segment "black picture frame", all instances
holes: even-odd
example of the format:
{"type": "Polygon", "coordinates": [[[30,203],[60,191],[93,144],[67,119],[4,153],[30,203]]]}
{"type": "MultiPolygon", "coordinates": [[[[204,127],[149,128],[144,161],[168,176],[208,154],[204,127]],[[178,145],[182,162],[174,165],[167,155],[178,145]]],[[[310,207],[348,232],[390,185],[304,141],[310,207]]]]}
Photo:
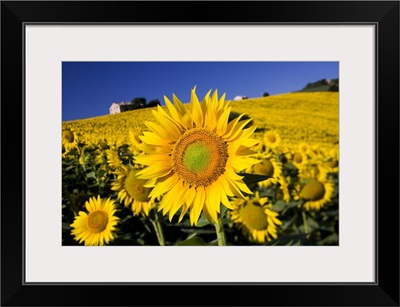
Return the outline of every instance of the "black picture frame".
{"type": "Polygon", "coordinates": [[[1,306],[280,306],[399,306],[399,1],[220,1],[86,1],[1,1],[1,8],[1,306]],[[252,283],[243,284],[239,283],[137,284],[25,284],[23,275],[24,259],[24,190],[27,183],[24,178],[25,137],[24,124],[24,24],[33,22],[46,24],[57,23],[146,23],[187,24],[220,23],[229,25],[250,23],[267,24],[375,24],[376,33],[376,106],[375,165],[376,209],[376,282],[364,284],[342,283],[276,283],[272,284],[252,283]]]}

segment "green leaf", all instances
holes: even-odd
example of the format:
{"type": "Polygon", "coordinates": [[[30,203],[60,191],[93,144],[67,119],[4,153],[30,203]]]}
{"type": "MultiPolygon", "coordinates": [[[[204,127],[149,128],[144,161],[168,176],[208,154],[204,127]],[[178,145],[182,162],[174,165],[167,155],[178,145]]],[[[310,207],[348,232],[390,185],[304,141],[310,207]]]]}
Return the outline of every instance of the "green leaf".
{"type": "Polygon", "coordinates": [[[95,178],[95,174],[93,171],[88,173],[86,175],[87,178],[95,178]]]}
{"type": "Polygon", "coordinates": [[[180,242],[176,245],[178,246],[206,246],[207,244],[199,237],[194,237],[180,242]]]}
{"type": "Polygon", "coordinates": [[[261,181],[264,181],[270,178],[272,178],[272,176],[261,175],[255,174],[242,173],[239,175],[244,176],[243,181],[246,185],[252,185],[257,183],[261,181]]]}
{"type": "Polygon", "coordinates": [[[228,211],[228,208],[223,205],[221,207],[220,218],[223,218],[228,211]]]}
{"type": "Polygon", "coordinates": [[[284,201],[280,200],[278,200],[278,202],[277,200],[272,208],[273,211],[277,212],[281,212],[287,205],[284,201]]]}
{"type": "Polygon", "coordinates": [[[291,202],[287,203],[287,207],[290,208],[296,207],[300,205],[301,205],[302,202],[300,201],[289,201],[291,202]]]}
{"type": "Polygon", "coordinates": [[[300,234],[298,235],[293,235],[280,237],[274,240],[267,243],[267,245],[276,246],[287,246],[300,245],[304,245],[304,244],[306,240],[307,234],[300,234]]]}
{"type": "Polygon", "coordinates": [[[196,225],[194,226],[199,227],[203,227],[209,225],[210,223],[206,217],[204,213],[202,213],[196,225]]]}
{"type": "Polygon", "coordinates": [[[67,223],[63,222],[62,225],[62,231],[67,232],[71,230],[71,226],[67,223]]]}
{"type": "Polygon", "coordinates": [[[321,240],[318,244],[321,245],[338,245],[338,242],[339,238],[337,233],[333,233],[331,234],[325,238],[321,240]]]}

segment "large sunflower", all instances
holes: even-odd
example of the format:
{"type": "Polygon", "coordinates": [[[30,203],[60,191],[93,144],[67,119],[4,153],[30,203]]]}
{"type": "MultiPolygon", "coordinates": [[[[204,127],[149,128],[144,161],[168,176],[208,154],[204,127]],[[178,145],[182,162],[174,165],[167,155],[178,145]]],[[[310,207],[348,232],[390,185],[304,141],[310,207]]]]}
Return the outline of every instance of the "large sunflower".
{"type": "Polygon", "coordinates": [[[112,183],[111,190],[118,191],[118,198],[121,203],[124,203],[125,207],[131,206],[132,211],[134,215],[139,215],[140,213],[148,217],[150,211],[155,205],[154,201],[149,198],[149,195],[151,191],[151,188],[144,187],[144,185],[148,180],[140,179],[136,176],[139,170],[132,167],[122,164],[119,170],[115,172],[117,179],[112,183]]]}
{"type": "Polygon", "coordinates": [[[99,195],[97,198],[91,197],[85,204],[86,210],[89,212],[80,211],[78,216],[76,216],[74,221],[71,225],[72,228],[71,233],[75,236],[75,240],[86,245],[94,246],[107,244],[114,239],[113,233],[116,229],[115,227],[119,221],[119,218],[114,215],[116,211],[114,203],[110,198],[106,199],[101,199],[99,195]]]}
{"type": "Polygon", "coordinates": [[[233,209],[230,213],[232,221],[246,234],[248,234],[250,240],[256,241],[262,244],[266,242],[264,240],[271,241],[272,238],[276,239],[278,235],[278,226],[283,223],[277,218],[279,214],[276,212],[271,210],[272,206],[266,197],[262,198],[259,197],[259,192],[257,191],[254,198],[238,199],[232,200],[233,209]]]}
{"type": "Polygon", "coordinates": [[[187,107],[173,94],[173,105],[168,98],[164,97],[169,114],[160,106],[153,113],[158,123],[146,122],[146,126],[151,130],[140,136],[143,142],[139,147],[145,154],[134,158],[136,162],[147,167],[137,173],[140,178],[149,180],[146,186],[154,188],[150,195],[152,199],[163,196],[159,209],[165,214],[169,212],[169,220],[182,207],[180,218],[190,209],[190,221],[192,225],[196,224],[202,210],[210,220],[217,221],[221,203],[231,209],[228,196],[236,196],[240,198],[245,198],[242,192],[253,194],[237,173],[260,161],[251,157],[254,152],[249,149],[259,141],[250,138],[257,127],[244,128],[252,119],[242,120],[243,114],[228,122],[231,108],[225,101],[225,94],[219,100],[217,90],[210,97],[211,91],[206,94],[201,104],[193,88],[190,103],[187,107]]]}

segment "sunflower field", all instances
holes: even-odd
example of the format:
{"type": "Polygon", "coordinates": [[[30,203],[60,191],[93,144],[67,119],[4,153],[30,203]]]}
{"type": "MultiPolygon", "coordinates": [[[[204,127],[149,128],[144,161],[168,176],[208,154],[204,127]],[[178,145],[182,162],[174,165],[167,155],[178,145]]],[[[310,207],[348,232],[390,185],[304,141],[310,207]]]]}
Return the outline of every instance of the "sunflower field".
{"type": "Polygon", "coordinates": [[[261,245],[339,245],[338,217],[339,129],[339,98],[337,92],[299,92],[229,102],[215,90],[199,98],[193,88],[190,103],[183,103],[173,93],[171,98],[164,97],[166,106],[128,111],[122,113],[62,123],[62,245],[159,245],[163,246],[204,245],[226,246],[261,245]]]}

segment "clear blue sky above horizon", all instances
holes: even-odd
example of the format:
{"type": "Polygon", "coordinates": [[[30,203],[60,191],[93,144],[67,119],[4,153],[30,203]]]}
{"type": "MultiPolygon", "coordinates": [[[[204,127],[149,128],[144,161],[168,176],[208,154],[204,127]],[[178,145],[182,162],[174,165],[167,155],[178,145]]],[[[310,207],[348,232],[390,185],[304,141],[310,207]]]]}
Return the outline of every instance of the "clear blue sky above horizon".
{"type": "Polygon", "coordinates": [[[137,97],[144,97],[148,102],[157,98],[164,105],[164,95],[171,99],[173,92],[182,102],[189,102],[191,89],[195,86],[197,95],[200,101],[208,91],[218,89],[219,96],[226,92],[226,99],[230,100],[239,94],[250,98],[262,96],[264,92],[274,95],[300,90],[308,83],[317,81],[325,78],[330,79],[339,78],[339,62],[334,62],[62,62],[62,121],[66,121],[94,117],[109,114],[109,108],[113,102],[130,101],[137,97]]]}

